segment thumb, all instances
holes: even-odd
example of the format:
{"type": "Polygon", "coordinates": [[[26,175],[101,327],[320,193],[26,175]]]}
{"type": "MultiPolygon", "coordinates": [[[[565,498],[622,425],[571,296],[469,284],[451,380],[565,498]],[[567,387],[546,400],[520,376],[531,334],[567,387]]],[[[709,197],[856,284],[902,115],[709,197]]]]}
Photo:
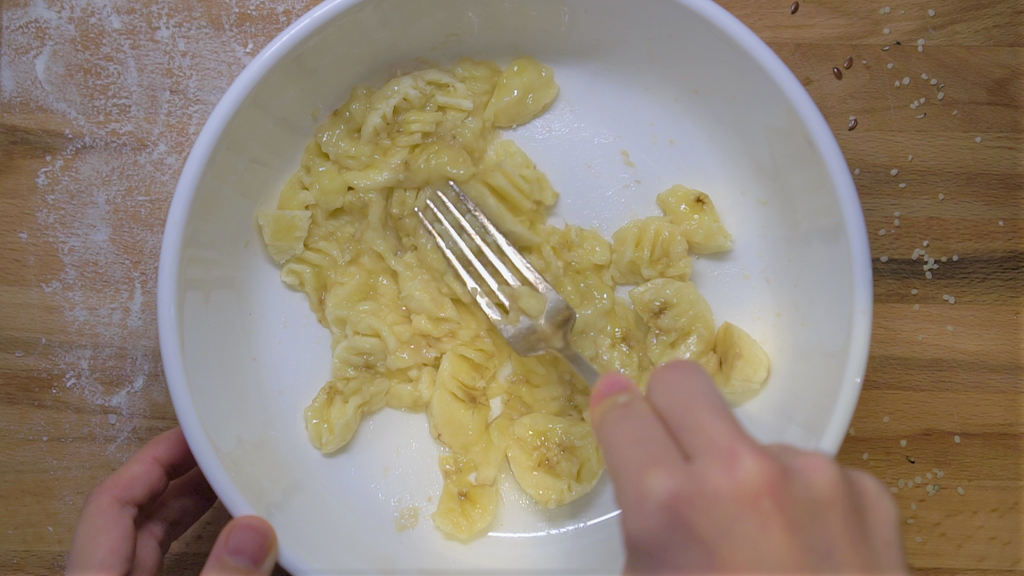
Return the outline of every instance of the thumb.
{"type": "Polygon", "coordinates": [[[245,516],[233,520],[227,524],[221,532],[209,556],[200,576],[270,576],[277,559],[277,540],[275,532],[268,522],[256,516],[245,516]]]}

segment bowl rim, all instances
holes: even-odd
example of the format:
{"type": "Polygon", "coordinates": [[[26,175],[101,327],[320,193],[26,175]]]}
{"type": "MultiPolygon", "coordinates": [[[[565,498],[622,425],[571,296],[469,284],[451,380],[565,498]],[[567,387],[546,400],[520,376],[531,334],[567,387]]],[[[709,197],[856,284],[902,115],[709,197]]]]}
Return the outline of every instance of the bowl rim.
{"type": "MultiPolygon", "coordinates": [[[[242,104],[267,72],[309,35],[346,11],[368,0],[325,0],[295,21],[266,46],[242,71],[215,106],[189,153],[173,196],[166,221],[158,267],[157,308],[159,344],[166,381],[176,415],[195,459],[212,487],[233,517],[254,514],[254,509],[241,493],[216,455],[200,421],[187,384],[178,314],[182,247],[197,187],[208,166],[213,151],[242,104]]],[[[851,251],[853,311],[849,333],[850,343],[841,388],[827,428],[816,448],[833,457],[845,438],[859,398],[867,365],[872,327],[873,303],[873,274],[867,230],[857,190],[844,155],[827,121],[809,94],[791,70],[765,42],[739,19],[711,0],[673,0],[699,14],[735,42],[762,67],[793,104],[798,116],[810,132],[813,143],[821,152],[831,179],[835,185],[851,251]]],[[[279,563],[294,574],[314,573],[314,566],[279,540],[279,563]]]]}

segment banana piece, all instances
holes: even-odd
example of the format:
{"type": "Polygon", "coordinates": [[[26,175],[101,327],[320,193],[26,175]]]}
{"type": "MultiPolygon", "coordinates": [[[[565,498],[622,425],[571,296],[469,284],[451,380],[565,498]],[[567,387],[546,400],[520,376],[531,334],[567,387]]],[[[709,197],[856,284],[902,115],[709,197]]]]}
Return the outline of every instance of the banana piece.
{"type": "Polygon", "coordinates": [[[769,375],[770,361],[766,352],[746,331],[726,321],[717,331],[714,350],[720,365],[715,377],[718,384],[723,390],[730,392],[738,392],[755,391],[763,385],[769,375]]]}
{"type": "Polygon", "coordinates": [[[322,453],[327,454],[334,452],[350,441],[363,417],[383,407],[391,381],[384,378],[363,378],[344,381],[340,380],[330,380],[321,390],[305,412],[307,431],[311,441],[322,453]]]}
{"type": "Polygon", "coordinates": [[[556,98],[559,88],[554,78],[554,70],[532,58],[517,58],[499,77],[497,86],[484,114],[485,119],[492,121],[495,127],[509,128],[521,125],[529,122],[544,112],[556,98]]]}
{"type": "Polygon", "coordinates": [[[305,248],[304,244],[312,219],[311,212],[307,210],[270,210],[259,212],[257,216],[268,251],[279,265],[294,256],[302,253],[305,248]]]}
{"type": "Polygon", "coordinates": [[[445,354],[441,362],[436,379],[434,392],[427,406],[427,411],[431,433],[436,439],[456,452],[467,454],[487,435],[488,417],[491,409],[487,389],[495,370],[493,356],[484,351],[473,349],[467,346],[459,346],[445,354]]]}
{"type": "Polygon", "coordinates": [[[474,537],[489,526],[496,515],[498,502],[497,488],[493,485],[479,483],[479,475],[472,461],[457,454],[442,454],[439,463],[445,481],[438,503],[437,509],[432,515],[433,522],[441,531],[456,538],[464,540],[474,537]]]}
{"type": "Polygon", "coordinates": [[[652,362],[657,365],[678,359],[714,364],[708,357],[714,351],[715,325],[711,308],[692,282],[684,282],[668,279],[656,279],[629,291],[635,309],[645,321],[649,328],[647,339],[647,350],[652,362]]]}
{"type": "Polygon", "coordinates": [[[532,498],[545,507],[554,508],[572,502],[590,491],[599,479],[603,465],[603,459],[596,444],[591,427],[587,422],[539,413],[534,413],[518,418],[511,427],[507,453],[508,461],[517,482],[532,498]]]}
{"type": "Polygon", "coordinates": [[[680,226],[692,252],[699,254],[710,254],[731,250],[731,235],[722,224],[713,203],[708,195],[700,191],[683,186],[677,185],[659,195],[657,201],[659,206],[672,222],[680,226]]]}
{"type": "Polygon", "coordinates": [[[693,262],[688,253],[688,245],[683,228],[664,217],[650,217],[629,222],[612,235],[612,277],[617,284],[637,284],[656,278],[671,278],[683,281],[689,280],[692,272],[693,262]]]}

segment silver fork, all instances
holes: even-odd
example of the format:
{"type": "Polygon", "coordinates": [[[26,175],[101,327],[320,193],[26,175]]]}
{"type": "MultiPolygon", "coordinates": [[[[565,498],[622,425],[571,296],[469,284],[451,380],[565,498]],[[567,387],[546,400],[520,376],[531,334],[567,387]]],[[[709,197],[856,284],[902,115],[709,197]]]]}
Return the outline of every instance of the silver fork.
{"type": "Polygon", "coordinates": [[[601,374],[572,347],[569,336],[576,319],[576,312],[542,275],[522,256],[483,213],[454,182],[448,182],[447,187],[438,187],[426,198],[426,211],[416,207],[416,212],[444,255],[493,324],[520,356],[534,356],[552,351],[563,357],[589,385],[593,386],[601,374]],[[512,309],[509,292],[524,285],[523,280],[546,299],[545,311],[536,320],[523,313],[516,325],[510,324],[508,314],[512,309]],[[470,219],[476,220],[477,225],[471,225],[470,219]]]}

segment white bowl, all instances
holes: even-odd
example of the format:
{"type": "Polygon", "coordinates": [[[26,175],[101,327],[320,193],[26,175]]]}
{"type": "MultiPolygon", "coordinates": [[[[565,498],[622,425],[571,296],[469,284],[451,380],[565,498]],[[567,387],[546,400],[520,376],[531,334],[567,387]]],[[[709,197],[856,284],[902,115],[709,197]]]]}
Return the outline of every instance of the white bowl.
{"type": "Polygon", "coordinates": [[[305,296],[284,287],[254,225],[256,209],[272,203],[320,121],[346,99],[356,82],[379,82],[421,56],[446,63],[462,56],[506,61],[526,53],[553,66],[562,92],[549,113],[510,134],[544,169],[563,196],[557,213],[568,221],[611,231],[633,217],[655,213],[655,195],[678,182],[710,192],[735,240],[731,254],[697,261],[693,278],[721,321],[737,322],[763,344],[774,362],[767,389],[735,412],[756,438],[835,454],[844,438],[858,397],[867,357],[872,309],[872,279],[867,237],[856,191],[838,144],[807,92],[776,55],[744,25],[709,0],[520,0],[516,2],[469,0],[332,0],[322,4],[283,32],[243,72],[213,112],[185,166],[168,218],[160,264],[158,303],[161,351],[175,410],[201,468],[231,513],[265,516],[279,532],[282,565],[296,573],[520,570],[619,572],[623,558],[617,509],[607,477],[586,497],[558,511],[540,511],[511,483],[492,533],[468,545],[445,540],[429,521],[441,480],[425,417],[386,409],[364,423],[349,447],[334,456],[322,457],[307,440],[301,412],[330,374],[330,336],[309,311],[305,296]],[[397,509],[418,506],[424,518],[415,529],[399,533],[394,526],[397,509]],[[623,162],[627,150],[636,168],[623,162]]]}

